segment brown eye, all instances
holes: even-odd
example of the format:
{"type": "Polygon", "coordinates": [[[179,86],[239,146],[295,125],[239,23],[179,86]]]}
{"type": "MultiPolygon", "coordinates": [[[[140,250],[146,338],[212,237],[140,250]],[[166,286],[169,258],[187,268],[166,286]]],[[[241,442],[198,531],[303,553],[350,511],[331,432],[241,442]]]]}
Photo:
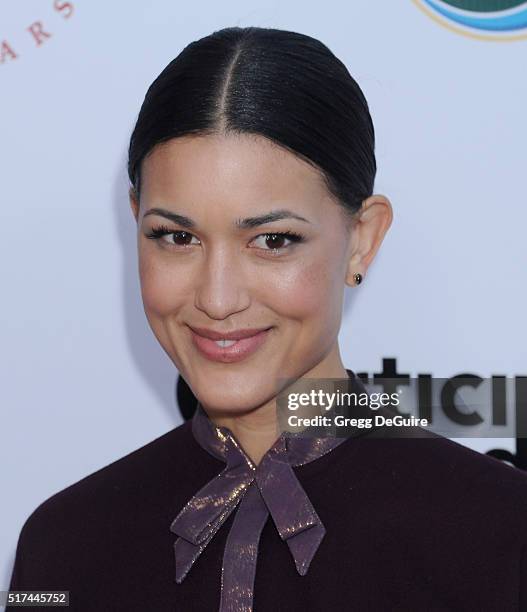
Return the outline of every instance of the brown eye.
{"type": "Polygon", "coordinates": [[[185,247],[190,246],[193,244],[199,244],[199,242],[196,238],[196,242],[193,243],[192,241],[195,237],[194,235],[188,232],[184,231],[176,231],[172,232],[167,232],[162,235],[161,239],[166,242],[173,246],[180,247],[185,247]]]}
{"type": "Polygon", "coordinates": [[[285,240],[284,235],[280,234],[266,234],[265,244],[271,249],[283,248],[285,240]]]}
{"type": "Polygon", "coordinates": [[[284,253],[296,243],[304,242],[304,238],[299,234],[289,231],[285,232],[279,232],[260,234],[251,242],[262,251],[266,251],[272,254],[277,254],[284,253]]]}
{"type": "Polygon", "coordinates": [[[148,239],[152,239],[164,243],[171,248],[175,247],[176,248],[181,247],[183,248],[191,246],[193,244],[200,244],[199,240],[192,234],[183,230],[172,230],[166,226],[162,225],[161,226],[153,227],[150,231],[145,234],[148,239]],[[195,242],[191,241],[195,238],[195,242]]]}
{"type": "Polygon", "coordinates": [[[183,231],[178,231],[171,234],[172,238],[173,239],[169,241],[179,246],[185,246],[190,244],[192,240],[193,235],[187,232],[183,231]]]}

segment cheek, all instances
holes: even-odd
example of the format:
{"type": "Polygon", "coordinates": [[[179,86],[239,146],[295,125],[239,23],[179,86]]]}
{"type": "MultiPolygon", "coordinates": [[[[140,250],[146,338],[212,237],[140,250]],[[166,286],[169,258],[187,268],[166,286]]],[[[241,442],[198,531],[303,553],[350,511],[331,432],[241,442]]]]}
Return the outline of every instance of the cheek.
{"type": "Polygon", "coordinates": [[[148,249],[143,249],[139,255],[139,272],[143,302],[146,312],[161,317],[173,313],[182,304],[184,296],[188,295],[191,276],[183,266],[179,266],[176,273],[173,266],[148,249]]]}
{"type": "Polygon", "coordinates": [[[316,254],[312,257],[304,259],[288,267],[287,271],[273,289],[275,297],[274,304],[277,311],[287,319],[296,319],[299,323],[313,321],[319,322],[325,327],[333,327],[336,321],[339,325],[344,285],[344,274],[339,260],[333,255],[316,254]]]}

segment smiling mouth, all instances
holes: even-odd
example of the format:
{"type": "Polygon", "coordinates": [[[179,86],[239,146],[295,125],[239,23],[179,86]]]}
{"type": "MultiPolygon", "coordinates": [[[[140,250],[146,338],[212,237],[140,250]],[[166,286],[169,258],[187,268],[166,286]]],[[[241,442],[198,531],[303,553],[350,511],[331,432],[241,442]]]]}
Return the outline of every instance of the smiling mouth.
{"type": "Polygon", "coordinates": [[[202,356],[209,360],[224,363],[231,363],[241,361],[256,353],[260,347],[264,344],[270,334],[272,328],[262,329],[249,336],[236,339],[213,339],[200,334],[192,328],[190,328],[192,341],[194,346],[202,356]]]}

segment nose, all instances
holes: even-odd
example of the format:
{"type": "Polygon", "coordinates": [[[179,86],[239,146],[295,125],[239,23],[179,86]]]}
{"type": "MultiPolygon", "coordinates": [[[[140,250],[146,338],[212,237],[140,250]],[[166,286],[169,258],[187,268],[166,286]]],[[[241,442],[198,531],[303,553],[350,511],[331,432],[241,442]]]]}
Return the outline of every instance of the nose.
{"type": "Polygon", "coordinates": [[[212,319],[222,320],[235,313],[245,310],[250,304],[250,292],[245,280],[246,275],[243,269],[240,255],[227,248],[222,248],[209,252],[204,258],[196,280],[195,307],[212,319]]]}

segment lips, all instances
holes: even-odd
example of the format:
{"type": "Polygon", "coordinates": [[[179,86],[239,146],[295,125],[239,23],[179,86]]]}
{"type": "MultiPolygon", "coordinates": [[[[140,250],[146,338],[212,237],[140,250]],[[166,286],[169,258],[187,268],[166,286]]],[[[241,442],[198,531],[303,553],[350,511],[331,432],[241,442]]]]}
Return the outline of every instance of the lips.
{"type": "Polygon", "coordinates": [[[232,332],[217,332],[200,328],[196,328],[190,327],[192,340],[193,344],[202,355],[209,360],[227,363],[236,362],[245,359],[257,351],[257,350],[267,339],[272,328],[240,330],[232,332]]]}

